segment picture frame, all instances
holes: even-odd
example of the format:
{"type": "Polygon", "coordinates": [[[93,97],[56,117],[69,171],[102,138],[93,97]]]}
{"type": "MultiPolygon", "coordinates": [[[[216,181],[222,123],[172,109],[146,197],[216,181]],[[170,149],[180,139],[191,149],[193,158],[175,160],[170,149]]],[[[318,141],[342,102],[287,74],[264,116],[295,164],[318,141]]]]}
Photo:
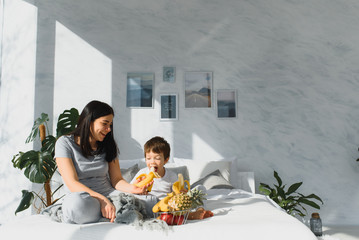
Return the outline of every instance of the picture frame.
{"type": "Polygon", "coordinates": [[[174,121],[178,120],[178,94],[176,93],[163,93],[165,94],[160,94],[160,121],[174,121]]]}
{"type": "Polygon", "coordinates": [[[220,119],[228,119],[237,118],[237,91],[234,89],[220,89],[216,91],[217,107],[217,117],[220,119]]]}
{"type": "Polygon", "coordinates": [[[164,66],[163,69],[163,82],[174,83],[176,78],[176,68],[174,67],[168,66],[164,66]]]}
{"type": "Polygon", "coordinates": [[[201,71],[197,72],[184,72],[185,104],[185,108],[212,108],[212,94],[213,76],[213,72],[207,71],[201,71]]]}
{"type": "Polygon", "coordinates": [[[155,77],[154,73],[150,72],[127,72],[127,87],[126,106],[129,108],[153,108],[154,84],[155,77]]]}

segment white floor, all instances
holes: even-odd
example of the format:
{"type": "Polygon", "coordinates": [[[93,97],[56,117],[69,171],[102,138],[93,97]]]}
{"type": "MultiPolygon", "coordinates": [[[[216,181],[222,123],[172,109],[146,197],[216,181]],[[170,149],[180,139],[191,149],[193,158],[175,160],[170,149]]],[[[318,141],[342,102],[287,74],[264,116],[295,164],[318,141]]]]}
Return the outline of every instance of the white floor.
{"type": "Polygon", "coordinates": [[[359,226],[324,226],[323,229],[323,238],[321,239],[328,240],[359,240],[359,226]]]}

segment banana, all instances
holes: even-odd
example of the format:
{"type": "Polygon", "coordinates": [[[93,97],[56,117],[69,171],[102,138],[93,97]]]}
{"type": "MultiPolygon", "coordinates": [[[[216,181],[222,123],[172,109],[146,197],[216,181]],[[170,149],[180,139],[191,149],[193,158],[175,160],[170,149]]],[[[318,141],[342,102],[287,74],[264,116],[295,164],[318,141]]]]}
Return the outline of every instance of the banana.
{"type": "MultiPolygon", "coordinates": [[[[148,184],[153,181],[154,178],[160,178],[159,174],[153,171],[155,169],[151,168],[151,171],[147,174],[142,174],[135,179],[141,179],[142,177],[146,177],[143,180],[136,184],[134,184],[138,187],[143,187],[147,185],[148,184]]],[[[151,186],[147,188],[147,191],[150,192],[152,188],[152,184],[151,186]]]]}
{"type": "Polygon", "coordinates": [[[168,202],[174,195],[174,193],[172,192],[168,194],[167,195],[167,196],[161,200],[154,206],[152,210],[154,213],[159,212],[168,212],[169,210],[168,202]]]}
{"type": "Polygon", "coordinates": [[[174,192],[168,193],[166,197],[161,200],[154,206],[152,210],[154,213],[161,212],[166,212],[170,211],[168,204],[169,200],[174,196],[181,193],[183,189],[184,191],[185,189],[185,184],[186,182],[188,192],[190,189],[190,185],[188,181],[184,179],[182,174],[178,174],[178,181],[175,182],[172,187],[173,191],[174,192]]]}
{"type": "Polygon", "coordinates": [[[188,181],[184,179],[182,174],[178,174],[178,181],[177,181],[173,184],[172,188],[175,194],[180,194],[182,190],[185,190],[185,185],[184,185],[186,182],[188,192],[190,189],[190,185],[188,181]]]}

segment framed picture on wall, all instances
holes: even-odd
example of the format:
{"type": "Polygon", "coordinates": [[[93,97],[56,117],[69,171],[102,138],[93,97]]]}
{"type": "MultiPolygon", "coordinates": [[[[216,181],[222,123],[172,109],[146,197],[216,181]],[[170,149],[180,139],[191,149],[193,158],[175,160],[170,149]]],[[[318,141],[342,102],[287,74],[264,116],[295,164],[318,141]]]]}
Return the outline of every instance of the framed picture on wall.
{"type": "Polygon", "coordinates": [[[160,104],[161,108],[160,113],[160,120],[163,121],[169,121],[178,120],[178,94],[174,93],[170,93],[168,94],[160,94],[160,104]]]}
{"type": "Polygon", "coordinates": [[[237,97],[236,90],[230,89],[226,90],[217,90],[217,117],[221,119],[237,118],[237,97]]]}
{"type": "Polygon", "coordinates": [[[148,72],[128,72],[127,75],[127,91],[126,106],[130,108],[153,108],[153,99],[154,77],[154,73],[148,72]]]}
{"type": "Polygon", "coordinates": [[[165,82],[174,83],[175,81],[176,72],[176,68],[174,67],[170,67],[167,66],[163,67],[163,81],[165,82]]]}
{"type": "Polygon", "coordinates": [[[185,95],[185,108],[212,108],[212,95],[213,73],[211,72],[184,72],[185,95]]]}

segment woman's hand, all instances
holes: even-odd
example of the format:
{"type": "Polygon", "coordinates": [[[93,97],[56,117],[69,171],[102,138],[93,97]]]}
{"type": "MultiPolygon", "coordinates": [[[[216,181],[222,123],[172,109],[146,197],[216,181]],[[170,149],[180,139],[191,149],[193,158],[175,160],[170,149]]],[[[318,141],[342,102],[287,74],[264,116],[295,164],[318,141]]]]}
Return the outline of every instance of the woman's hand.
{"type": "Polygon", "coordinates": [[[136,179],[135,179],[133,183],[136,184],[137,184],[146,178],[147,177],[143,176],[141,177],[140,177],[136,179]]]}
{"type": "Polygon", "coordinates": [[[110,222],[114,222],[114,221],[116,217],[116,211],[115,207],[109,199],[106,198],[100,201],[101,209],[102,216],[106,218],[110,219],[110,222]]]}
{"type": "MultiPolygon", "coordinates": [[[[153,181],[152,181],[143,187],[138,187],[134,185],[133,184],[133,188],[131,192],[131,193],[136,194],[142,195],[146,195],[148,194],[147,190],[149,186],[150,187],[153,183],[153,181]]],[[[136,179],[135,184],[141,181],[142,180],[137,181],[136,179]]]]}

